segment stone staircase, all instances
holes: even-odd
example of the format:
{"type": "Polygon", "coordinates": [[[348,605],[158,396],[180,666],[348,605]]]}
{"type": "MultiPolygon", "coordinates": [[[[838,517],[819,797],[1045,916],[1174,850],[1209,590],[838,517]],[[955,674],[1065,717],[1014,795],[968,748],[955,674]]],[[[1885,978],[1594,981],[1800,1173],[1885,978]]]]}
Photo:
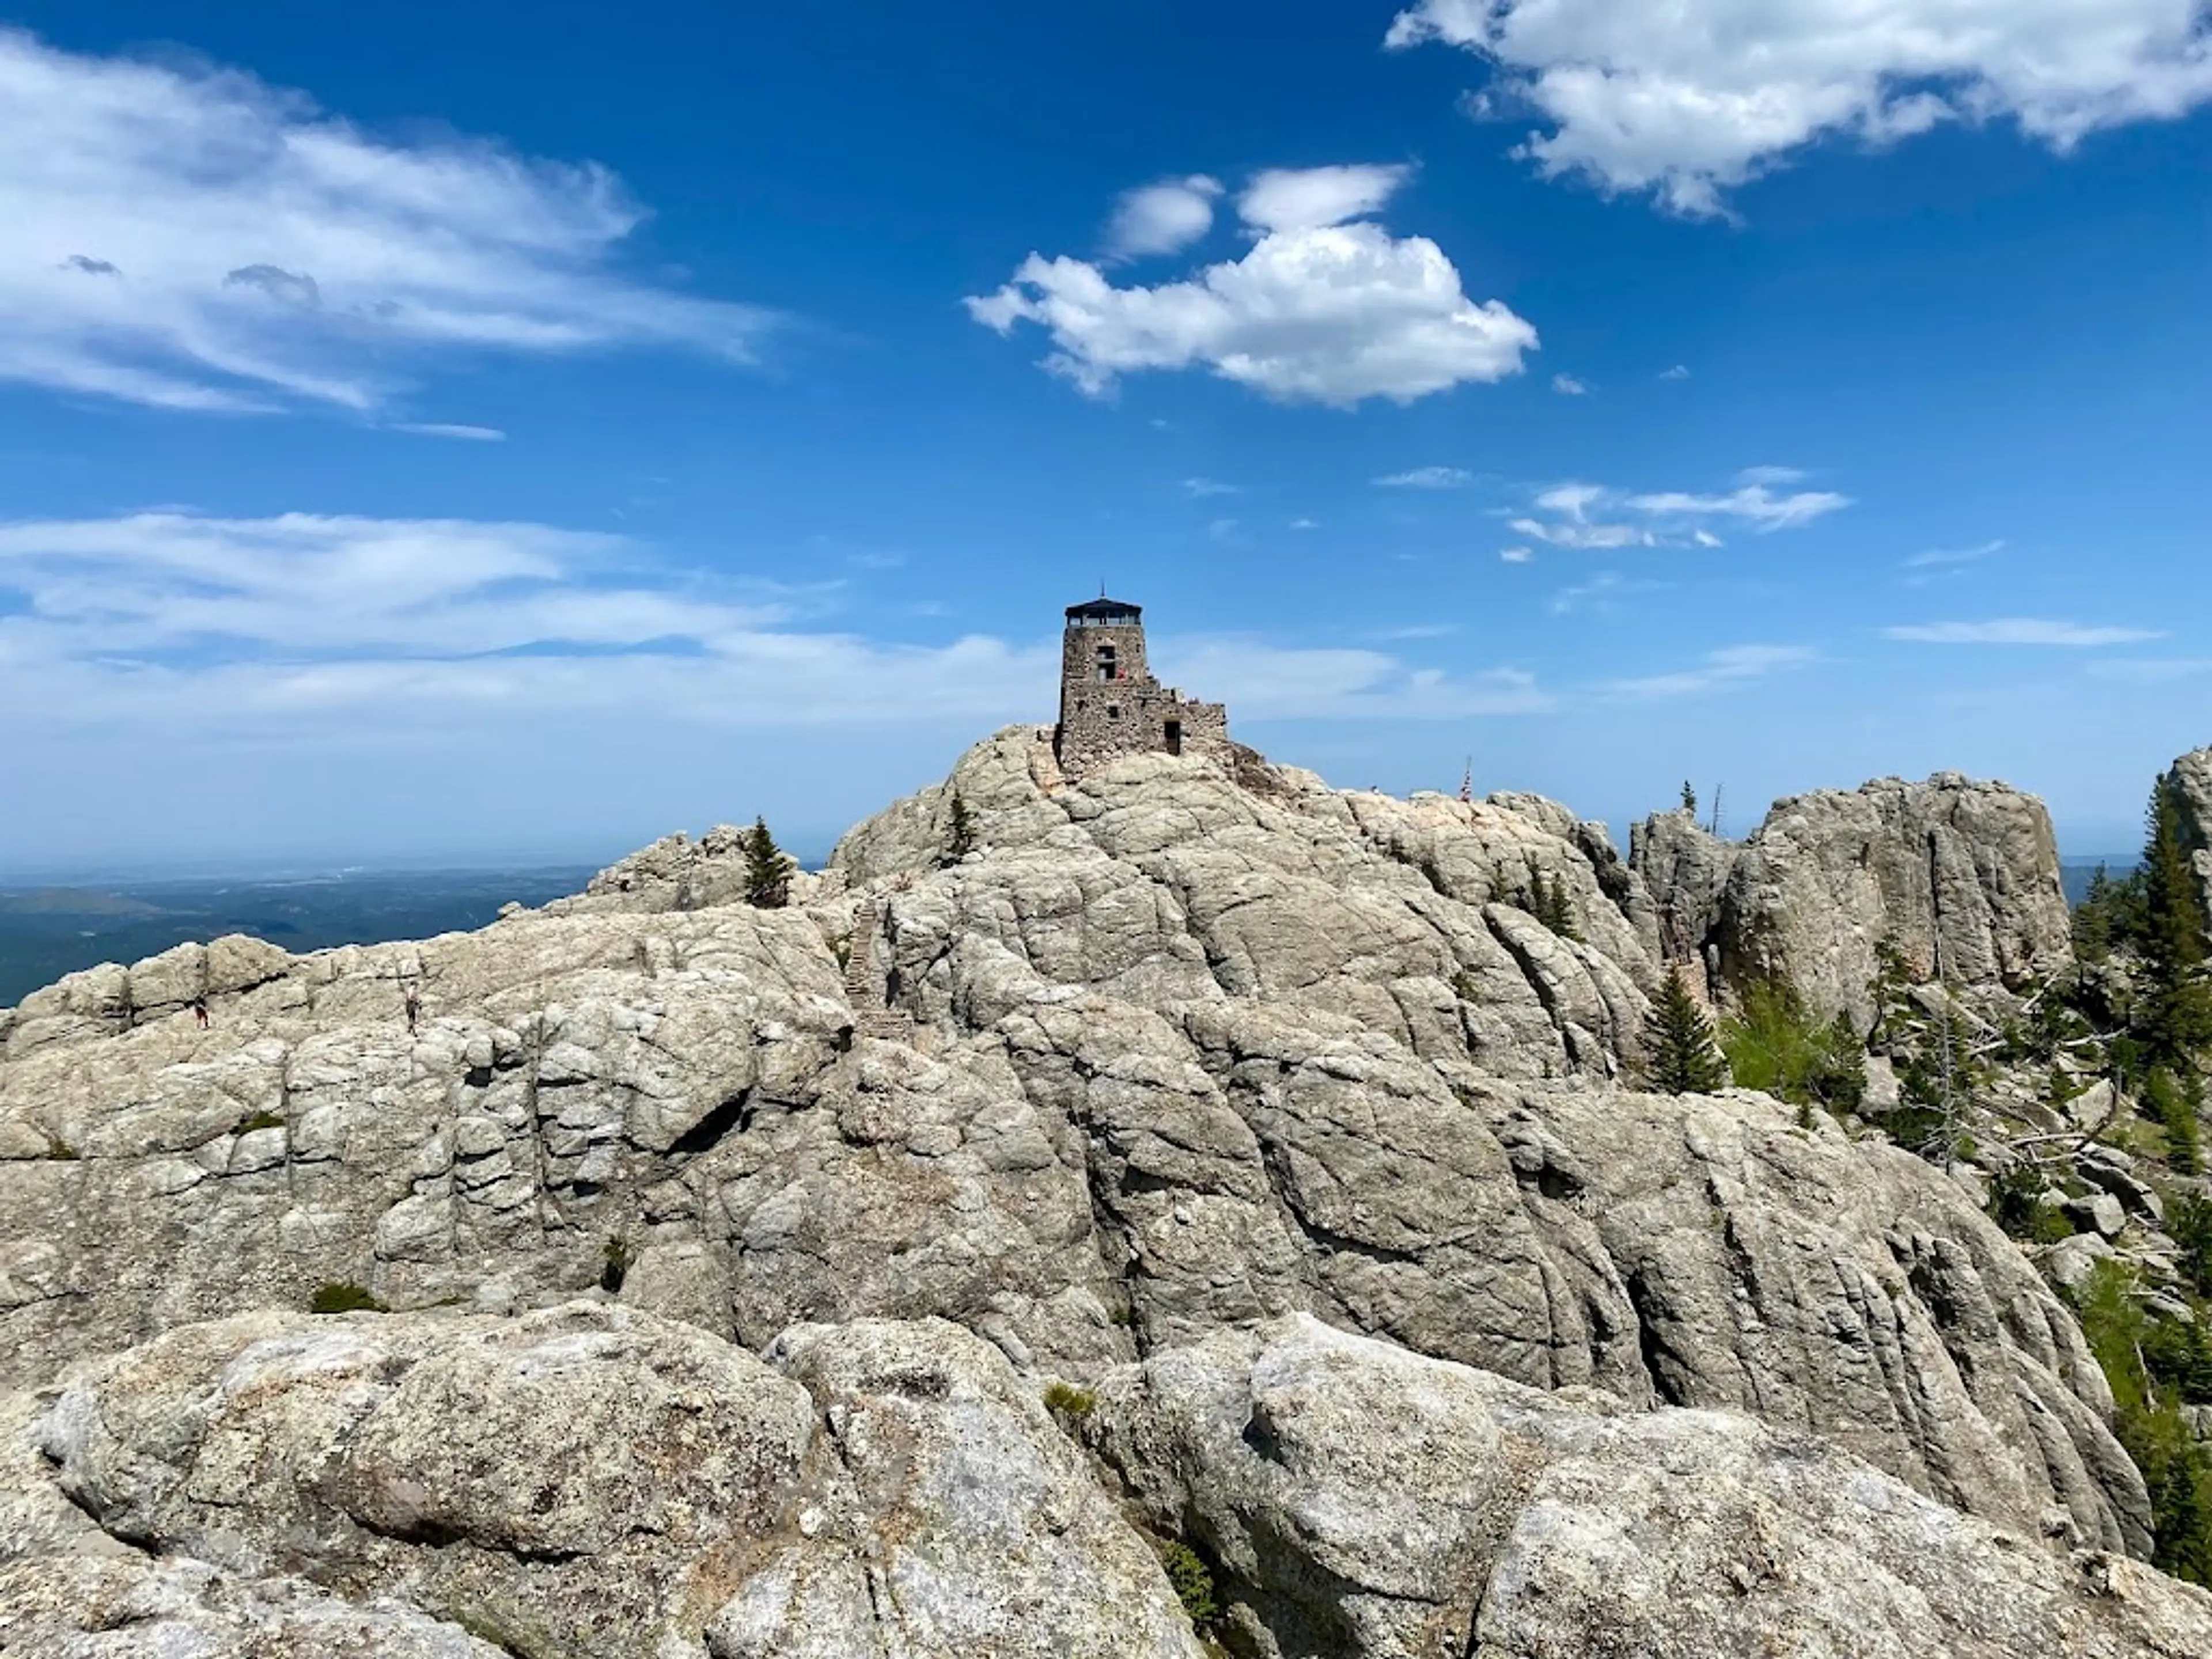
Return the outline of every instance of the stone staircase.
{"type": "Polygon", "coordinates": [[[908,1012],[887,1006],[887,972],[877,969],[874,954],[882,933],[883,899],[866,898],[855,909],[850,950],[845,968],[845,991],[854,1014],[855,1034],[886,1041],[911,1042],[916,1034],[915,1022],[908,1012]]]}

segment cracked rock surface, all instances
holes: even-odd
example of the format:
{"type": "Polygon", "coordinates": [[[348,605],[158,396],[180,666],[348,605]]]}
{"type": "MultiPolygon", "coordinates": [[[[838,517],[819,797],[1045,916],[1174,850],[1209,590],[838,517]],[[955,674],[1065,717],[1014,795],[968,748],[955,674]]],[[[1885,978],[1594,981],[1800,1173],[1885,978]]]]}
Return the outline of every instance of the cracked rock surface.
{"type": "Polygon", "coordinates": [[[2062,1558],[1910,1492],[1822,1440],[1723,1412],[1626,1412],[1613,1397],[1579,1389],[1545,1393],[1293,1316],[1161,1353],[1105,1381],[1086,1432],[1152,1516],[1178,1520],[1219,1560],[1237,1644],[1270,1659],[1409,1659],[1443,1653],[1497,1659],[1609,1654],[1691,1659],[1693,1656],[1847,1655],[1855,1659],[1996,1659],[2055,1651],[2095,1659],[2196,1655],[2212,1625],[2212,1596],[2121,1558],[2088,1552],[2062,1558]]]}

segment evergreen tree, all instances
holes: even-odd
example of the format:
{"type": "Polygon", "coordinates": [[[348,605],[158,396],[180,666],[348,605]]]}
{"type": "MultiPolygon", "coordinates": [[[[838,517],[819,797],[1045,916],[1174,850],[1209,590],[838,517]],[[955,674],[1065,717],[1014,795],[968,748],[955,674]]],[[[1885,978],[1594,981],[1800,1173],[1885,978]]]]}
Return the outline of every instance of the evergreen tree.
{"type": "Polygon", "coordinates": [[[1698,804],[1697,798],[1693,787],[1687,780],[1681,785],[1680,801],[1681,809],[1694,817],[1698,804]]]}
{"type": "Polygon", "coordinates": [[[787,903],[791,876],[796,867],[796,862],[777,847],[763,817],[757,817],[755,825],[744,834],[742,845],[745,862],[746,901],[757,908],[781,908],[787,903]]]}
{"type": "Polygon", "coordinates": [[[2172,778],[2161,778],[2154,790],[2148,810],[2141,879],[2141,905],[2138,940],[2148,982],[2141,1035],[2155,1058],[2177,1066],[2188,1064],[2196,1050],[2212,1042],[2212,988],[2208,988],[2204,970],[2208,951],[2204,906],[2183,819],[2179,792],[2172,778]]]}
{"type": "Polygon", "coordinates": [[[974,849],[975,840],[974,818],[958,792],[954,791],[950,800],[950,824],[946,859],[947,863],[957,863],[974,849]]]}
{"type": "Polygon", "coordinates": [[[1717,1048],[1712,1027],[1678,970],[1670,969],[1647,1018],[1644,1036],[1647,1051],[1646,1078],[1653,1089],[1668,1093],[1710,1093],[1727,1083],[1727,1070],[1717,1048]]]}
{"type": "Polygon", "coordinates": [[[2083,898],[2072,913],[2071,928],[2076,956],[2086,962],[2102,962],[2108,957],[2116,939],[2116,924],[2118,911],[2118,886],[2110,878],[2102,862],[2093,873],[2083,898]]]}
{"type": "Polygon", "coordinates": [[[1561,874],[1556,872],[1550,877],[1548,886],[1539,878],[1540,908],[1538,913],[1540,920],[1554,933],[1569,939],[1579,939],[1573,908],[1561,874]]]}

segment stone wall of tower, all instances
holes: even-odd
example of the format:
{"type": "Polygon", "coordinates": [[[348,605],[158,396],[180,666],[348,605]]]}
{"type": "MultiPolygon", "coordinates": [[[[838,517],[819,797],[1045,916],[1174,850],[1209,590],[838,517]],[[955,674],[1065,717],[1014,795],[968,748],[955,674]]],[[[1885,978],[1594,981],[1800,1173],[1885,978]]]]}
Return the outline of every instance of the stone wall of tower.
{"type": "Polygon", "coordinates": [[[1151,684],[1145,635],[1141,623],[1070,623],[1064,632],[1060,717],[1064,726],[1079,703],[1086,704],[1095,700],[1096,694],[1117,684],[1151,684]],[[1116,679],[1103,678],[1101,655],[1109,652],[1116,679]]]}
{"type": "Polygon", "coordinates": [[[1161,686],[1148,671],[1142,624],[1070,623],[1064,635],[1060,720],[1054,737],[1060,769],[1070,778],[1122,754],[1163,752],[1226,757],[1229,746],[1224,706],[1183,698],[1176,689],[1161,686]]]}

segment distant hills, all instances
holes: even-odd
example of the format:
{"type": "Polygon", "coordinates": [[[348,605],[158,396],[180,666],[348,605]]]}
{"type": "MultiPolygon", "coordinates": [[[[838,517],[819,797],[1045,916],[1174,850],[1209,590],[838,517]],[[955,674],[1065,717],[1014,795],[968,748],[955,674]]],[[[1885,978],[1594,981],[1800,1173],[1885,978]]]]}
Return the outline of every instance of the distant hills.
{"type": "Polygon", "coordinates": [[[203,942],[228,933],[250,933],[294,951],[424,937],[483,927],[510,900],[533,906],[581,889],[596,868],[583,865],[506,871],[414,871],[258,880],[177,880],[97,886],[46,886],[0,890],[0,1008],[70,973],[109,961],[129,963],[185,942],[203,942]]]}
{"type": "Polygon", "coordinates": [[[2098,868],[2103,868],[2110,878],[2118,879],[2135,871],[2140,861],[2136,854],[2131,853],[2061,858],[2062,884],[2069,906],[2081,903],[2098,868]]]}

